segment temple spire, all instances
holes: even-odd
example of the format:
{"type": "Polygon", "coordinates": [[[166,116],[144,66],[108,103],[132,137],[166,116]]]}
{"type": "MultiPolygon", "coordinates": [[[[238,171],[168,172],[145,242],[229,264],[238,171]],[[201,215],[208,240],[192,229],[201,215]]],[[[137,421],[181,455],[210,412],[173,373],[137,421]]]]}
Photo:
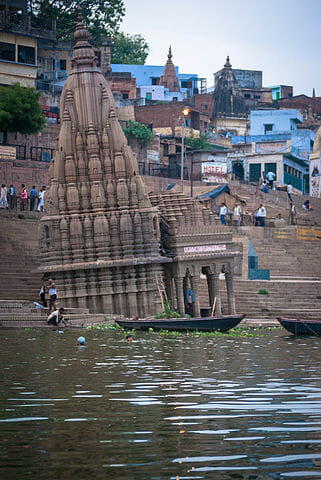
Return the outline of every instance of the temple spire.
{"type": "Polygon", "coordinates": [[[180,92],[180,88],[179,81],[177,77],[175,67],[172,61],[172,51],[171,46],[170,44],[166,63],[164,69],[164,70],[159,82],[159,85],[163,85],[166,89],[167,87],[170,92],[180,92]]]}
{"type": "Polygon", "coordinates": [[[88,41],[89,35],[82,18],[81,9],[78,5],[78,15],[77,19],[76,30],[74,36],[76,42],[74,48],[73,47],[72,66],[73,68],[81,66],[83,67],[85,66],[96,67],[97,63],[97,58],[95,55],[93,48],[88,41]]]}
{"type": "Polygon", "coordinates": [[[231,68],[232,66],[230,62],[230,59],[229,54],[226,59],[226,64],[225,62],[224,68],[231,68]]]}

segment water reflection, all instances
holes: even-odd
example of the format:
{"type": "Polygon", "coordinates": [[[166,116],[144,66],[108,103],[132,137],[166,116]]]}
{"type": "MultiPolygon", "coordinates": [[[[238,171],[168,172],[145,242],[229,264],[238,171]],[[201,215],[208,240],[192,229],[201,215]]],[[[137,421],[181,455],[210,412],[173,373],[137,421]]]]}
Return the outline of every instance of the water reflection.
{"type": "Polygon", "coordinates": [[[289,336],[278,330],[257,337],[249,338],[177,336],[171,337],[136,333],[134,341],[129,345],[121,332],[86,332],[86,347],[81,349],[75,345],[76,332],[67,330],[62,336],[54,332],[1,331],[2,345],[0,356],[2,367],[0,422],[3,440],[1,449],[0,475],[7,480],[61,478],[65,480],[98,479],[212,479],[321,477],[321,397],[319,345],[320,339],[313,337],[300,339],[289,336]]]}

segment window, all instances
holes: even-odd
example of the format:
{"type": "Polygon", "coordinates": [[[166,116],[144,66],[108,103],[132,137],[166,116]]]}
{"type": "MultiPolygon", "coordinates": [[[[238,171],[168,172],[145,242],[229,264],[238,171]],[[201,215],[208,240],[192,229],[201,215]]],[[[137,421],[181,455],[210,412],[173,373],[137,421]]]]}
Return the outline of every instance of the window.
{"type": "Polygon", "coordinates": [[[152,85],[158,85],[159,83],[159,77],[156,77],[152,78],[152,85]]]}
{"type": "Polygon", "coordinates": [[[15,61],[15,44],[0,42],[0,59],[2,60],[15,61]]]}
{"type": "Polygon", "coordinates": [[[146,92],[146,98],[147,100],[151,100],[152,98],[152,93],[150,92],[146,92]]]}
{"type": "Polygon", "coordinates": [[[201,107],[203,110],[208,110],[208,105],[204,104],[202,104],[201,107]]]}
{"type": "Polygon", "coordinates": [[[244,96],[244,98],[249,99],[251,98],[251,95],[249,93],[245,93],[244,96]]]}
{"type": "Polygon", "coordinates": [[[66,60],[64,59],[60,59],[60,70],[66,70],[66,60]]]}
{"type": "Polygon", "coordinates": [[[264,131],[265,135],[273,131],[273,124],[264,124],[264,131]]]}
{"type": "Polygon", "coordinates": [[[204,121],[204,129],[207,129],[208,125],[206,121],[204,121]]]}
{"type": "Polygon", "coordinates": [[[18,62],[22,63],[31,64],[35,65],[35,48],[26,46],[18,45],[18,62]]]}
{"type": "Polygon", "coordinates": [[[261,96],[259,95],[254,95],[254,98],[257,99],[261,99],[261,96]]]}
{"type": "Polygon", "coordinates": [[[129,96],[128,93],[123,93],[122,96],[123,99],[128,99],[129,96]]]}

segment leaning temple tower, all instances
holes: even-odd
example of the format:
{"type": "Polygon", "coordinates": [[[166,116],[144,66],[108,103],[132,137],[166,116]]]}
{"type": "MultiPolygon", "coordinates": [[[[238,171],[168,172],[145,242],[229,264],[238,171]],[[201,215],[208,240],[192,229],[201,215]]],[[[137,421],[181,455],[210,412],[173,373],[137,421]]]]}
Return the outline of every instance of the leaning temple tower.
{"type": "Polygon", "coordinates": [[[105,78],[97,67],[97,60],[92,47],[88,42],[88,33],[79,15],[75,36],[75,43],[72,60],[72,71],[65,84],[61,98],[61,129],[49,171],[49,183],[46,195],[45,216],[41,219],[40,242],[42,261],[41,270],[46,278],[53,278],[58,288],[59,304],[68,307],[88,307],[93,314],[98,312],[145,316],[161,310],[160,300],[156,289],[155,276],[162,273],[162,263],[171,261],[159,254],[159,221],[157,208],[152,206],[145,192],[143,183],[138,171],[137,162],[116,117],[113,96],[105,78]]]}

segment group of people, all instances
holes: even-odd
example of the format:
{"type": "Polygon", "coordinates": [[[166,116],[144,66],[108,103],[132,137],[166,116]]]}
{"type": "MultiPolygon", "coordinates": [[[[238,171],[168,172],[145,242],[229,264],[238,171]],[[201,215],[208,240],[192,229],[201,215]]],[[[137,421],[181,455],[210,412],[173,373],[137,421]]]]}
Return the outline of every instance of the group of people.
{"type": "MultiPolygon", "coordinates": [[[[254,215],[254,222],[255,226],[260,226],[265,227],[266,209],[263,204],[259,204],[261,205],[255,210],[254,215]]],[[[232,212],[230,212],[232,220],[240,227],[244,213],[239,203],[236,203],[234,207],[232,212]]],[[[226,225],[226,217],[229,213],[228,209],[225,203],[223,202],[220,207],[220,219],[222,225],[226,225]]]]}
{"type": "Polygon", "coordinates": [[[273,190],[274,188],[274,183],[276,176],[274,172],[270,171],[266,174],[263,171],[260,181],[260,188],[264,193],[268,193],[270,189],[273,190]]]}
{"type": "MultiPolygon", "coordinates": [[[[243,211],[241,207],[238,203],[236,203],[233,209],[232,219],[234,220],[239,227],[241,224],[242,217],[243,213],[243,211]]],[[[220,217],[221,223],[222,225],[226,225],[226,217],[228,214],[228,210],[226,204],[223,202],[220,207],[220,217]]]]}
{"type": "Polygon", "coordinates": [[[43,284],[39,293],[43,308],[47,308],[48,307],[48,317],[47,321],[48,325],[52,326],[56,326],[58,327],[61,322],[66,326],[66,322],[64,318],[64,309],[65,308],[61,307],[57,309],[56,305],[57,295],[57,291],[56,286],[53,280],[49,279],[47,284],[43,284]],[[47,292],[49,295],[49,308],[47,304],[46,296],[47,292]]]}
{"type": "Polygon", "coordinates": [[[12,184],[8,189],[5,184],[2,184],[0,196],[0,208],[6,208],[14,211],[17,207],[17,199],[20,198],[20,210],[25,212],[28,208],[28,199],[30,211],[38,210],[36,211],[44,211],[44,199],[46,190],[46,186],[43,186],[38,192],[35,186],[31,187],[29,195],[25,184],[21,184],[21,189],[18,195],[15,188],[12,184]]]}

